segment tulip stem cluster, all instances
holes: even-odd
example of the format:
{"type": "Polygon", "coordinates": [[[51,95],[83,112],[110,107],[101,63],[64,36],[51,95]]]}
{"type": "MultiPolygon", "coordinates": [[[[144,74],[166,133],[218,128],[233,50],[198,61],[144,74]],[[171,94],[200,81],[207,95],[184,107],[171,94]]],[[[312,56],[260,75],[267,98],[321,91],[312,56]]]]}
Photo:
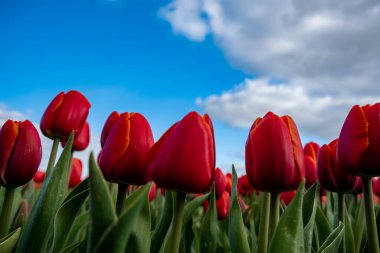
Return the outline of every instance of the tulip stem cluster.
{"type": "Polygon", "coordinates": [[[125,205],[127,192],[128,188],[128,185],[119,183],[118,186],[117,198],[116,207],[116,211],[117,215],[120,215],[124,209],[125,205]]]}
{"type": "Polygon", "coordinates": [[[48,164],[46,171],[46,176],[47,178],[50,174],[54,166],[58,149],[59,143],[60,143],[60,139],[59,138],[55,138],[53,141],[53,143],[49,159],[48,164]]]}
{"type": "MultiPolygon", "coordinates": [[[[343,193],[338,193],[338,219],[339,221],[344,223],[345,207],[345,194],[343,193]]],[[[347,252],[345,251],[345,247],[344,238],[340,246],[339,251],[339,252],[343,253],[347,252]]]]}
{"type": "Polygon", "coordinates": [[[15,190],[17,188],[5,188],[5,195],[4,204],[0,218],[0,238],[2,238],[8,234],[9,230],[10,221],[13,202],[15,190]]]}
{"type": "Polygon", "coordinates": [[[271,239],[273,236],[276,228],[279,221],[280,203],[280,193],[278,192],[271,192],[270,195],[270,219],[269,235],[269,239],[271,239]]]}
{"type": "Polygon", "coordinates": [[[367,227],[368,239],[369,252],[375,253],[379,253],[380,252],[379,247],[378,238],[374,208],[374,202],[372,192],[372,182],[370,177],[364,177],[363,175],[362,180],[363,189],[365,205],[366,223],[367,227]]]}
{"type": "Polygon", "coordinates": [[[167,244],[166,242],[164,253],[175,253],[179,252],[180,239],[183,220],[183,215],[185,203],[186,195],[186,193],[178,192],[173,192],[174,200],[174,206],[172,223],[167,235],[167,244]]]}
{"type": "Polygon", "coordinates": [[[269,226],[270,206],[271,198],[270,193],[266,192],[262,192],[262,199],[261,212],[259,229],[258,248],[258,253],[265,253],[267,252],[268,244],[268,232],[269,226]]]}

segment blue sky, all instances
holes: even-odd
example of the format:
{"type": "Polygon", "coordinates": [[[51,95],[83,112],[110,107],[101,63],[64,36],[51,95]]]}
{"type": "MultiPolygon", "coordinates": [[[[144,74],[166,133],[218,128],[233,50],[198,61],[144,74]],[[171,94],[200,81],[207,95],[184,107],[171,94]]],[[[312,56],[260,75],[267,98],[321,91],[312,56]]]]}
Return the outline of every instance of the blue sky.
{"type": "MultiPolygon", "coordinates": [[[[337,137],[345,117],[354,104],[374,103],[380,101],[380,90],[378,85],[380,62],[380,3],[352,0],[337,2],[310,0],[306,5],[301,1],[283,0],[253,1],[239,0],[176,0],[164,1],[142,0],[98,0],[86,1],[60,0],[18,1],[2,0],[0,6],[0,122],[9,117],[27,117],[37,124],[49,102],[58,92],[76,89],[85,94],[92,104],[89,120],[93,136],[91,148],[97,149],[101,128],[111,111],[137,111],[146,116],[153,129],[156,139],[171,125],[192,110],[209,114],[214,121],[217,149],[217,165],[228,171],[231,163],[236,163],[241,170],[244,166],[244,146],[249,127],[256,117],[262,116],[269,110],[281,115],[290,114],[297,123],[303,142],[314,140],[321,144],[328,142],[337,137]]],[[[81,158],[85,160],[88,153],[82,153],[81,158]]]]}

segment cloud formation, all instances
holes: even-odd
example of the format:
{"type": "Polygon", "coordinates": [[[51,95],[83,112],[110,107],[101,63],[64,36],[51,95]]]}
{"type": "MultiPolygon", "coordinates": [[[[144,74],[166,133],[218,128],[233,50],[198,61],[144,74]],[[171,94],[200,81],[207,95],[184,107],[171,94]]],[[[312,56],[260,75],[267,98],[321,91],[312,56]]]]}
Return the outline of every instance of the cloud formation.
{"type": "Polygon", "coordinates": [[[259,76],[259,80],[246,80],[236,87],[226,92],[212,95],[203,99],[198,99],[198,104],[208,113],[234,126],[245,127],[256,117],[269,110],[292,115],[299,121],[306,134],[315,134],[327,138],[335,136],[338,123],[340,124],[352,105],[370,103],[380,100],[380,89],[377,84],[380,79],[380,48],[377,43],[380,39],[380,2],[361,0],[336,1],[318,0],[305,1],[299,0],[270,0],[266,1],[252,0],[193,0],[192,6],[198,6],[197,10],[188,7],[184,0],[175,0],[163,9],[170,9],[165,16],[172,26],[174,31],[182,34],[191,40],[199,41],[207,36],[211,36],[224,53],[231,64],[255,76],[259,76]],[[183,24],[195,19],[202,23],[196,37],[191,36],[191,29],[183,24]],[[271,79],[285,80],[279,84],[271,84],[271,79]],[[335,127],[329,124],[334,121],[335,127]],[[178,15],[176,19],[169,17],[178,15]]]}

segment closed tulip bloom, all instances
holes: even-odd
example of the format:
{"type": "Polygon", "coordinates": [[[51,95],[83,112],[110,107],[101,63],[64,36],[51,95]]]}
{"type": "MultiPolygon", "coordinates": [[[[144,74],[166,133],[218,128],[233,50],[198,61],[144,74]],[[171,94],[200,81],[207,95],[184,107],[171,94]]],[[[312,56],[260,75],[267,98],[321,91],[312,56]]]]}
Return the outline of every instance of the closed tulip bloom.
{"type": "Polygon", "coordinates": [[[36,129],[30,121],[16,122],[17,121],[8,120],[3,126],[0,131],[0,184],[6,187],[10,187],[11,188],[23,185],[30,181],[34,176],[40,164],[42,156],[41,140],[36,129]]]}
{"type": "Polygon", "coordinates": [[[222,197],[224,191],[226,190],[227,182],[226,178],[223,173],[219,168],[216,168],[215,172],[214,172],[215,190],[216,195],[216,199],[218,199],[221,197],[222,197]]]}
{"type": "Polygon", "coordinates": [[[227,173],[226,176],[227,185],[226,186],[226,192],[227,190],[230,194],[232,190],[232,175],[231,173],[227,173]]]}
{"type": "Polygon", "coordinates": [[[81,181],[82,169],[83,168],[81,160],[77,158],[73,158],[72,162],[70,178],[69,183],[69,188],[73,188],[78,185],[81,181]]]}
{"type": "Polygon", "coordinates": [[[296,190],[300,183],[304,177],[304,156],[301,142],[297,128],[290,116],[279,117],[269,111],[263,118],[258,118],[252,125],[246,144],[245,156],[246,164],[246,170],[249,181],[254,188],[261,191],[270,192],[278,192],[296,190]]]}
{"type": "Polygon", "coordinates": [[[119,114],[119,118],[110,125],[108,119],[103,130],[102,135],[104,141],[103,148],[98,158],[99,165],[106,180],[111,182],[127,184],[141,185],[146,183],[151,179],[146,162],[146,157],[149,150],[154,142],[153,135],[148,121],[139,113],[126,113],[119,114]]]}
{"type": "Polygon", "coordinates": [[[378,176],[377,178],[373,178],[372,181],[373,189],[373,193],[378,197],[380,197],[380,179],[378,176]]]}
{"type": "MultiPolygon", "coordinates": [[[[90,132],[89,123],[88,125],[87,121],[81,130],[78,135],[75,136],[72,146],[72,150],[75,151],[82,151],[86,149],[89,144],[90,138],[90,132]]],[[[65,147],[66,143],[64,142],[62,142],[62,147],[65,147]]]]}
{"type": "Polygon", "coordinates": [[[280,199],[284,204],[288,206],[290,204],[296,193],[296,191],[291,191],[289,192],[282,192],[280,195],[280,199]]]}
{"type": "Polygon", "coordinates": [[[318,144],[314,142],[310,142],[305,145],[304,149],[305,163],[305,186],[306,188],[310,188],[317,180],[316,170],[317,164],[316,166],[317,156],[320,148],[318,144]]]}
{"type": "Polygon", "coordinates": [[[221,197],[221,198],[216,201],[216,205],[217,215],[219,220],[223,220],[226,219],[227,216],[229,211],[230,201],[230,196],[228,192],[226,191],[224,191],[221,197]]]}
{"type": "Polygon", "coordinates": [[[158,186],[167,189],[188,193],[201,193],[209,190],[214,177],[215,163],[215,149],[213,127],[210,119],[207,114],[202,117],[197,112],[190,112],[180,121],[176,123],[170,128],[164,134],[153,146],[148,155],[149,167],[154,180],[158,186]]]}
{"type": "Polygon", "coordinates": [[[250,183],[247,177],[247,175],[243,175],[238,178],[237,186],[238,192],[241,195],[245,196],[250,194],[253,193],[254,189],[250,183]]]}
{"type": "Polygon", "coordinates": [[[34,182],[34,184],[35,188],[40,188],[45,178],[46,174],[44,171],[37,170],[37,172],[35,174],[33,178],[34,182]]]}
{"type": "Polygon", "coordinates": [[[342,169],[337,158],[336,152],[337,152],[338,139],[336,139],[329,144],[322,146],[319,152],[317,164],[317,176],[322,187],[323,188],[329,191],[336,192],[352,192],[355,188],[358,183],[359,178],[348,174],[344,171],[342,169]]]}
{"type": "Polygon", "coordinates": [[[149,193],[149,202],[150,202],[154,200],[156,196],[156,192],[157,188],[156,184],[153,182],[149,193]]]}
{"type": "Polygon", "coordinates": [[[343,170],[352,175],[357,175],[369,177],[380,176],[380,114],[380,103],[379,103],[369,106],[369,105],[361,107],[356,105],[351,109],[344,123],[340,133],[338,147],[338,158],[343,170]]]}
{"type": "Polygon", "coordinates": [[[101,147],[103,148],[104,145],[108,136],[108,135],[116,121],[120,118],[120,114],[117,112],[115,111],[111,113],[107,119],[102,131],[101,138],[101,147]]]}
{"type": "Polygon", "coordinates": [[[62,92],[57,95],[52,101],[49,105],[44,113],[40,123],[40,127],[43,134],[49,138],[53,139],[58,138],[62,141],[67,141],[71,132],[74,131],[75,136],[80,132],[83,127],[85,123],[91,106],[86,97],[77,91],[70,91],[66,93],[62,92]]]}

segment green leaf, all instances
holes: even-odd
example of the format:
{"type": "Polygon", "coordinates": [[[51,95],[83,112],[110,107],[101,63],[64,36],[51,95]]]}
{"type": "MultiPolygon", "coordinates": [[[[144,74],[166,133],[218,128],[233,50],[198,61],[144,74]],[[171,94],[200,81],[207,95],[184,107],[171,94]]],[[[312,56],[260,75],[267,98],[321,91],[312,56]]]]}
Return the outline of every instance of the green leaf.
{"type": "Polygon", "coordinates": [[[215,196],[215,185],[213,184],[212,188],[210,205],[205,216],[204,217],[201,227],[200,244],[200,251],[203,252],[216,252],[218,230],[217,223],[216,199],[215,196]]]}
{"type": "Polygon", "coordinates": [[[59,252],[61,253],[68,253],[77,252],[79,248],[83,245],[84,241],[80,241],[80,242],[75,243],[64,248],[59,252]]]}
{"type": "Polygon", "coordinates": [[[331,224],[329,223],[328,219],[324,214],[320,207],[318,206],[316,210],[316,223],[318,235],[319,243],[320,245],[324,242],[331,232],[332,230],[331,224]]]}
{"type": "Polygon", "coordinates": [[[17,244],[19,238],[21,233],[21,228],[17,228],[6,236],[0,239],[0,252],[5,253],[9,253],[13,252],[14,249],[17,244]]]}
{"type": "Polygon", "coordinates": [[[162,211],[160,219],[153,232],[151,242],[151,252],[154,253],[158,253],[160,250],[170,226],[172,218],[173,212],[173,199],[172,192],[170,191],[166,191],[165,198],[165,202],[164,207],[162,211]]]}
{"type": "Polygon", "coordinates": [[[365,216],[364,203],[364,199],[363,197],[360,201],[360,202],[357,214],[355,220],[355,228],[354,232],[355,244],[356,247],[355,252],[358,253],[360,252],[360,247],[362,243],[364,229],[365,223],[365,216]]]}
{"type": "Polygon", "coordinates": [[[324,253],[337,252],[339,248],[339,246],[342,240],[344,233],[344,224],[342,223],[340,223],[338,227],[334,229],[326,239],[325,241],[318,250],[317,253],[324,253]]]}
{"type": "Polygon", "coordinates": [[[66,198],[59,209],[55,218],[54,227],[53,241],[52,252],[59,252],[64,244],[71,227],[80,209],[84,202],[87,198],[89,190],[88,189],[88,179],[86,179],[77,186],[66,198]]]}
{"type": "Polygon", "coordinates": [[[350,215],[347,209],[348,208],[345,208],[345,212],[344,223],[345,227],[344,232],[344,240],[345,248],[344,246],[345,252],[346,253],[355,253],[355,244],[354,235],[351,222],[350,215]]]}
{"type": "Polygon", "coordinates": [[[197,197],[186,204],[184,208],[183,225],[185,225],[191,220],[192,216],[198,207],[199,207],[209,198],[210,194],[208,193],[201,196],[197,197]]]}
{"type": "Polygon", "coordinates": [[[319,183],[315,183],[312,187],[307,190],[304,196],[303,207],[303,214],[304,234],[304,238],[305,252],[311,252],[312,246],[313,233],[314,229],[315,221],[316,208],[318,203],[317,199],[317,195],[319,187],[319,183]]]}
{"type": "Polygon", "coordinates": [[[237,191],[237,177],[236,170],[233,164],[232,169],[233,179],[231,197],[230,207],[229,220],[230,221],[229,226],[229,237],[230,245],[232,253],[248,253],[250,252],[246,229],[243,220],[242,214],[238,200],[237,191]]]}
{"type": "Polygon", "coordinates": [[[112,224],[107,229],[99,240],[92,252],[97,253],[105,253],[103,252],[112,253],[122,253],[124,252],[133,229],[135,229],[135,225],[139,215],[143,208],[144,204],[148,201],[148,196],[151,183],[140,188],[136,191],[128,198],[126,202],[126,206],[124,210],[118,219],[112,224]]]}
{"type": "Polygon", "coordinates": [[[93,252],[96,244],[100,241],[99,240],[105,232],[107,228],[117,220],[117,218],[115,210],[109,190],[108,186],[105,181],[98,167],[94,158],[93,153],[91,153],[89,163],[89,201],[90,217],[88,237],[87,252],[93,252]]]}
{"type": "Polygon", "coordinates": [[[269,251],[271,253],[281,252],[302,253],[304,252],[304,236],[302,210],[303,199],[304,185],[304,181],[302,181],[293,200],[285,210],[281,217],[278,225],[275,231],[274,235],[270,244],[269,251]]]}
{"type": "Polygon", "coordinates": [[[86,234],[87,232],[89,217],[89,213],[86,209],[86,211],[77,216],[74,221],[69,232],[68,233],[64,246],[66,247],[80,241],[82,237],[82,234],[86,234]]]}
{"type": "Polygon", "coordinates": [[[17,249],[17,253],[30,252],[43,252],[45,249],[47,241],[51,235],[51,230],[55,216],[60,205],[64,198],[68,183],[69,168],[71,157],[71,150],[74,134],[72,133],[54,169],[51,173],[45,180],[37,200],[23,229],[17,249]]]}
{"type": "Polygon", "coordinates": [[[250,239],[251,253],[256,253],[257,251],[257,238],[255,224],[255,220],[253,216],[252,216],[250,220],[250,239]]]}

